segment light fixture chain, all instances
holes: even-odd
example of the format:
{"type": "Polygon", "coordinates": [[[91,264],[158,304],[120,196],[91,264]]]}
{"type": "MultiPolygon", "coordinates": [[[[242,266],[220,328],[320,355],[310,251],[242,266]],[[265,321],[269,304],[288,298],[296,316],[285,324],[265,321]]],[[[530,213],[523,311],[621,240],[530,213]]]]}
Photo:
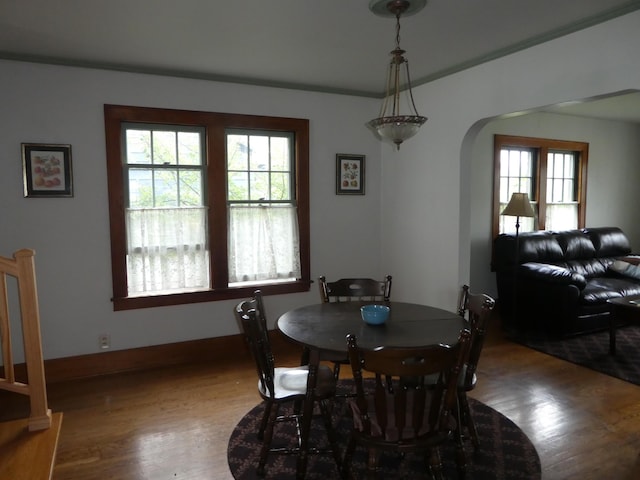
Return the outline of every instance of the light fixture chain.
{"type": "Polygon", "coordinates": [[[397,49],[400,49],[400,18],[401,14],[399,10],[396,14],[396,22],[397,20],[396,27],[396,45],[397,49]]]}

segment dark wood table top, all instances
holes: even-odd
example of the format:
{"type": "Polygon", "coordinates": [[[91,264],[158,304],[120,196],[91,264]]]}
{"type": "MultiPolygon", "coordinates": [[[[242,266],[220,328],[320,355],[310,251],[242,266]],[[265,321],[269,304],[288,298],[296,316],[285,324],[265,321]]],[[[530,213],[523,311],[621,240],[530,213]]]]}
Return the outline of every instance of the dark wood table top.
{"type": "Polygon", "coordinates": [[[322,303],[302,307],[286,312],[277,320],[276,327],[288,338],[301,345],[326,352],[347,353],[346,335],[351,333],[356,335],[360,346],[371,348],[382,346],[406,347],[423,346],[441,343],[451,345],[456,343],[461,330],[467,326],[467,322],[455,313],[433,307],[411,303],[393,302],[384,303],[390,306],[390,314],[386,324],[373,326],[367,324],[361,319],[360,309],[362,305],[374,303],[382,304],[383,302],[342,302],[338,303],[322,303]]]}

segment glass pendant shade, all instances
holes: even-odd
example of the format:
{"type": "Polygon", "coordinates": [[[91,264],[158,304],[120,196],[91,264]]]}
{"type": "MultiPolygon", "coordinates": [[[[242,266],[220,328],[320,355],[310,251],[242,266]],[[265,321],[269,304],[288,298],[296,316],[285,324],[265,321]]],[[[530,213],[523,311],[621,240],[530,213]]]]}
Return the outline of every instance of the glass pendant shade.
{"type": "Polygon", "coordinates": [[[427,117],[407,115],[405,116],[391,116],[381,117],[371,120],[368,124],[371,128],[375,129],[380,137],[395,144],[398,149],[402,142],[414,136],[418,131],[422,124],[426,123],[427,117]]]}

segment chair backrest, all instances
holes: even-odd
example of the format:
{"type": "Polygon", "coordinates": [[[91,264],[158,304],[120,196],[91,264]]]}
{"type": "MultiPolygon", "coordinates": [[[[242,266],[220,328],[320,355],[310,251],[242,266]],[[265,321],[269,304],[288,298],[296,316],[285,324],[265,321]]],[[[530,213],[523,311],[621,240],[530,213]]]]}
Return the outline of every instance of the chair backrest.
{"type": "Polygon", "coordinates": [[[472,335],[469,350],[469,356],[467,360],[464,382],[465,386],[471,386],[473,382],[473,378],[478,364],[485,340],[488,322],[495,305],[494,299],[485,294],[478,294],[468,293],[467,310],[468,308],[468,319],[472,335]]]}
{"type": "Polygon", "coordinates": [[[352,405],[356,417],[354,421],[360,435],[379,439],[381,444],[395,443],[402,444],[402,449],[418,448],[434,441],[434,436],[444,440],[451,428],[450,416],[456,405],[456,387],[459,375],[467,355],[471,332],[465,329],[461,333],[457,343],[452,346],[438,345],[416,348],[390,348],[363,349],[358,346],[356,336],[351,334],[347,336],[350,363],[356,387],[356,408],[352,405]],[[363,382],[363,372],[375,373],[375,389],[372,397],[366,395],[363,382]],[[430,375],[439,377],[437,384],[432,389],[424,379],[430,375]]]}
{"type": "Polygon", "coordinates": [[[319,276],[319,285],[321,298],[324,303],[334,302],[363,300],[382,301],[389,301],[391,292],[392,277],[388,274],[383,281],[380,281],[368,278],[345,278],[332,282],[327,282],[324,276],[319,276]]]}
{"type": "Polygon", "coordinates": [[[243,332],[252,355],[256,364],[259,380],[262,386],[262,390],[268,392],[271,397],[275,397],[274,380],[274,374],[275,362],[268,334],[267,322],[260,290],[256,290],[252,299],[243,301],[238,304],[235,309],[235,314],[243,332]]]}
{"type": "Polygon", "coordinates": [[[468,309],[469,295],[469,286],[465,284],[461,288],[458,298],[458,303],[457,312],[461,317],[465,318],[468,309]]]}

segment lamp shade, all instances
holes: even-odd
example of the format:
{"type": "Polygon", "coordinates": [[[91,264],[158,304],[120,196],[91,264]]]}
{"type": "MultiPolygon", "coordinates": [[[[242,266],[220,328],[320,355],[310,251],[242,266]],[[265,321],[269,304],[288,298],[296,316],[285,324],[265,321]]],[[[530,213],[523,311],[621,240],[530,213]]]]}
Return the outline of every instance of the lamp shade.
{"type": "Polygon", "coordinates": [[[513,193],[511,199],[507,205],[501,213],[501,215],[515,216],[526,217],[535,217],[535,213],[530,203],[527,193],[521,193],[513,193]]]}

